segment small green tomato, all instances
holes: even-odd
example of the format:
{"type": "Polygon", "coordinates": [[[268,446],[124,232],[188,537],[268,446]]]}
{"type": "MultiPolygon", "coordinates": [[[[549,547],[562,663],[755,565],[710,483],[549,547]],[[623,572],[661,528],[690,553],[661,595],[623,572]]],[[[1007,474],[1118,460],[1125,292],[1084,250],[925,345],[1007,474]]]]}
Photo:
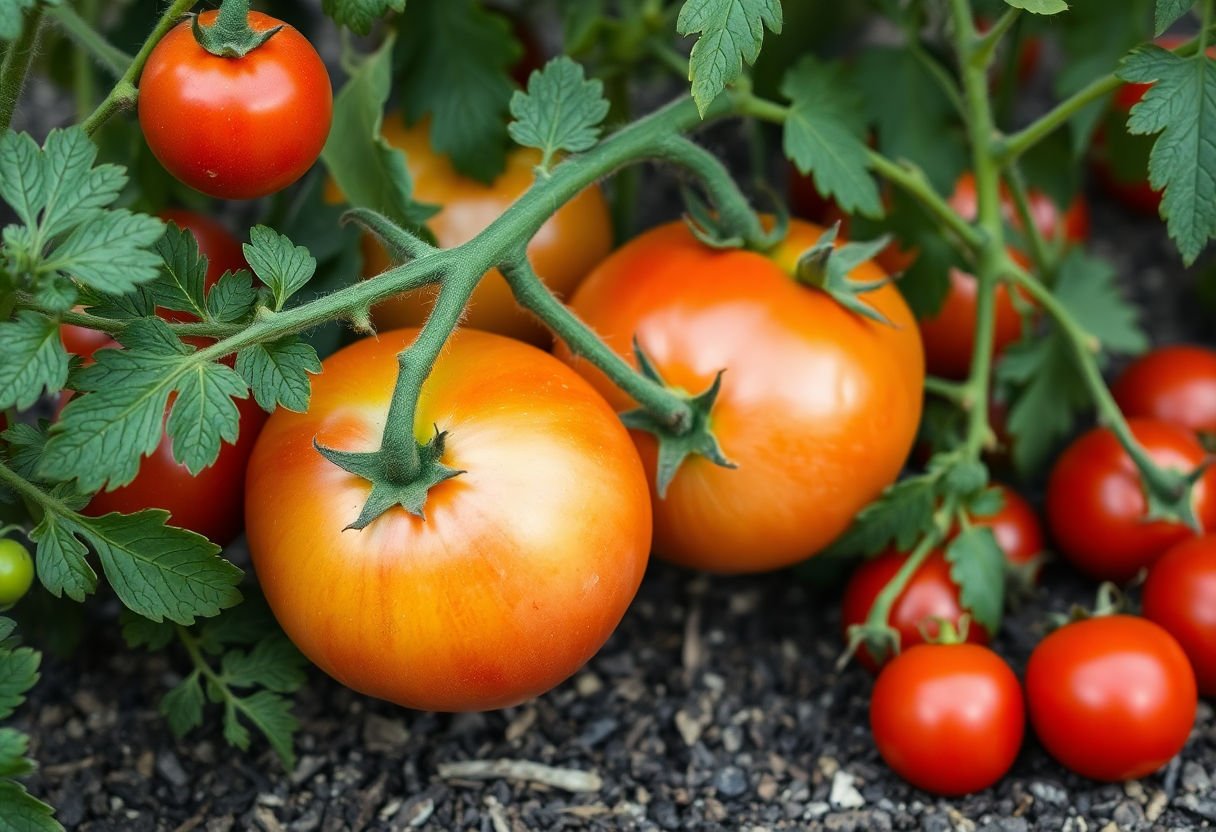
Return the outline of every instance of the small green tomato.
{"type": "Polygon", "coordinates": [[[35,571],[34,562],[25,546],[12,539],[0,539],[0,610],[10,607],[24,596],[33,583],[35,571]]]}

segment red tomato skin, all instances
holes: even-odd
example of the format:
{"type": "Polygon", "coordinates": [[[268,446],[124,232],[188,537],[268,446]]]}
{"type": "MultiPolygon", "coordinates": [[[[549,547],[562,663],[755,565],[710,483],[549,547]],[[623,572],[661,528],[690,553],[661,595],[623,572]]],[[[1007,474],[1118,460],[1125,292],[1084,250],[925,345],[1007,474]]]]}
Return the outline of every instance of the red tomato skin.
{"type": "Polygon", "coordinates": [[[1043,553],[1046,547],[1041,523],[1034,509],[1026,499],[1008,486],[998,483],[993,485],[1001,492],[1004,500],[1001,510],[992,515],[971,517],[973,526],[990,528],[1007,561],[1013,566],[1024,565],[1043,553]]]}
{"type": "Polygon", "coordinates": [[[1116,615],[1073,622],[1048,635],[1034,650],[1027,665],[1025,682],[1031,725],[1045,749],[1065,767],[1090,779],[1113,782],[1140,778],[1159,770],[1183,748],[1194,724],[1198,699],[1194,674],[1182,648],[1163,628],[1145,619],[1126,615],[1116,615]]]}
{"type": "Polygon", "coordinates": [[[1216,696],[1216,536],[1206,536],[1185,541],[1169,549],[1153,566],[1143,589],[1142,602],[1144,616],[1164,628],[1177,640],[1189,659],[1195,672],[1200,695],[1207,697],[1216,696]]]}
{"type": "MultiPolygon", "coordinates": [[[[1171,546],[1195,534],[1183,524],[1162,521],[1144,522],[1147,508],[1138,471],[1111,431],[1098,427],[1081,436],[1061,454],[1049,478],[1046,501],[1048,525],[1059,550],[1073,566],[1094,579],[1127,582],[1171,546]]],[[[1183,428],[1153,420],[1133,419],[1129,423],[1132,433],[1158,465],[1191,472],[1204,462],[1205,452],[1194,435],[1183,428]]],[[[1196,483],[1193,494],[1196,514],[1204,530],[1216,529],[1216,469],[1209,469],[1196,483]]]]}
{"type": "Polygon", "coordinates": [[[277,411],[265,425],[248,468],[247,530],[253,565],[272,610],[295,644],[327,673],[359,692],[414,708],[442,711],[496,710],[536,696],[568,678],[595,653],[616,627],[641,582],[651,542],[650,504],[642,465],[618,417],[584,381],[549,355],[518,341],[466,328],[454,333],[423,389],[417,416],[418,440],[430,439],[435,426],[448,432],[444,463],[467,472],[430,490],[423,520],[395,507],[363,530],[347,529],[370,493],[371,484],[327,462],[312,443],[348,450],[378,448],[397,373],[397,353],[416,338],[418,329],[402,329],[362,340],[328,357],[314,380],[309,412],[277,411]]]}
{"type": "Polygon", "coordinates": [[[1216,351],[1199,346],[1173,345],[1156,349],[1137,359],[1127,367],[1111,388],[1119,407],[1127,417],[1151,418],[1181,426],[1199,433],[1216,434],[1216,351]]]}
{"type": "MultiPolygon", "coordinates": [[[[957,626],[966,612],[962,604],[957,586],[950,577],[950,565],[941,551],[935,551],[925,560],[893,604],[888,622],[900,635],[901,651],[926,643],[921,625],[934,637],[938,631],[938,619],[948,621],[957,626]]],[[[846,587],[842,602],[842,623],[846,641],[849,627],[865,621],[877,596],[909,557],[905,553],[885,552],[863,563],[854,571],[846,587]]],[[[967,642],[979,645],[987,644],[990,637],[984,627],[972,621],[968,629],[967,642]]],[[[858,662],[873,673],[881,667],[867,647],[862,646],[856,654],[858,662]]]]}
{"type": "MultiPolygon", "coordinates": [[[[251,199],[279,191],[298,180],[317,159],[328,135],[332,116],[332,90],[328,73],[315,49],[295,28],[260,12],[249,12],[249,25],[258,32],[282,25],[282,29],[262,45],[239,60],[209,54],[195,41],[189,20],[176,26],[155,46],[141,75],[138,111],[140,124],[150,149],[163,166],[180,181],[208,195],[229,199],[251,199]]],[[[213,24],[217,11],[205,11],[198,17],[203,25],[213,24]]]]}
{"type": "MultiPolygon", "coordinates": [[[[113,342],[113,338],[109,333],[69,324],[62,324],[59,330],[60,338],[66,351],[71,355],[77,355],[86,360],[91,359],[94,353],[98,350],[113,342]]],[[[77,311],[82,311],[83,307],[77,307],[77,311]]]]}
{"type": "Polygon", "coordinates": [[[874,685],[870,707],[870,725],[878,749],[884,760],[898,775],[920,789],[942,796],[960,796],[990,787],[1008,772],[1018,755],[1025,733],[1025,709],[1021,686],[1011,668],[989,648],[970,644],[918,644],[900,654],[883,669],[874,685]]]}
{"type": "MultiPolygon", "coordinates": [[[[709,388],[719,370],[726,369],[710,420],[725,455],[739,466],[731,470],[695,456],[680,466],[664,499],[655,498],[655,553],[684,566],[720,573],[761,572],[790,565],[820,551],[846,529],[858,511],[898,476],[914,440],[922,402],[923,358],[913,317],[897,290],[888,285],[863,296],[897,325],[879,324],[848,312],[825,293],[799,285],[792,276],[798,256],[820,239],[822,228],[793,219],[785,242],[768,256],[749,251],[712,249],[699,242],[681,221],[661,226],[634,239],[601,263],[574,294],[569,306],[624,359],[635,364],[632,345],[635,336],[669,386],[698,393],[709,388]]],[[[637,405],[589,363],[559,344],[557,354],[585,376],[619,412],[637,405]]],[[[657,453],[653,436],[636,430],[633,434],[653,487],[657,453]]],[[[855,280],[880,279],[882,271],[866,262],[852,272],[855,280]]]]}

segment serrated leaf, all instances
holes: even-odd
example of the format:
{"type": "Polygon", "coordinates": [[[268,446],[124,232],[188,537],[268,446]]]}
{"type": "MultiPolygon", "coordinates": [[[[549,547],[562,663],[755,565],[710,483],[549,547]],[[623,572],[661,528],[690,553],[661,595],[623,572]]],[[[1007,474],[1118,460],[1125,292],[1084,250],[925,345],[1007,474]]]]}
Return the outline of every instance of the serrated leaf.
{"type": "Polygon", "coordinates": [[[165,694],[160,703],[159,710],[166,718],[174,735],[180,738],[203,723],[204,695],[200,680],[200,673],[196,670],[165,694]]]}
{"type": "Polygon", "coordinates": [[[1044,15],[1054,15],[1069,10],[1069,4],[1063,0],[1004,0],[1009,6],[1035,14],[1044,15]]]}
{"type": "Polygon", "coordinates": [[[16,630],[16,622],[10,618],[0,616],[0,643],[7,642],[14,634],[16,630]]]}
{"type": "Polygon", "coordinates": [[[839,67],[822,63],[812,56],[805,56],[787,73],[782,83],[781,92],[792,101],[783,132],[784,153],[803,174],[812,173],[822,195],[833,197],[845,213],[859,213],[869,216],[880,216],[883,209],[877,186],[869,172],[859,98],[846,82],[839,67]]]}
{"type": "Polygon", "coordinates": [[[200,320],[206,318],[205,281],[208,260],[201,254],[196,238],[192,232],[170,223],[156,245],[155,252],[162,260],[159,277],[149,286],[156,305],[169,309],[190,313],[200,320]]]}
{"type": "Polygon", "coordinates": [[[122,209],[95,213],[79,226],[43,260],[42,269],[61,273],[101,292],[119,294],[129,291],[137,285],[156,279],[160,258],[148,249],[164,233],[165,225],[158,219],[122,209]]]}
{"type": "Polygon", "coordinates": [[[1195,0],[1155,0],[1155,35],[1160,36],[1193,7],[1195,0]]]}
{"type": "Polygon", "coordinates": [[[1152,44],[1134,49],[1123,61],[1117,74],[1124,80],[1151,85],[1141,100],[1130,110],[1128,132],[1140,135],[1159,134],[1149,159],[1149,181],[1154,190],[1163,191],[1161,213],[1185,263],[1191,266],[1216,232],[1216,147],[1210,138],[1216,134],[1216,61],[1200,54],[1183,58],[1152,44]]]}
{"type": "Polygon", "coordinates": [[[223,656],[221,670],[226,683],[232,687],[251,687],[258,686],[280,693],[294,692],[306,680],[304,669],[308,662],[283,633],[274,633],[260,640],[251,651],[232,650],[223,656]]]}
{"type": "Polygon", "coordinates": [[[65,594],[74,601],[80,602],[96,590],[97,576],[87,560],[87,549],[76,537],[73,528],[63,525],[57,515],[51,512],[45,512],[41,521],[30,533],[30,538],[37,543],[36,563],[39,580],[52,595],[58,598],[65,594]]]}
{"type": "Polygon", "coordinates": [[[0,323],[0,410],[12,407],[23,410],[31,407],[44,392],[50,394],[62,389],[68,377],[68,357],[60,338],[57,324],[50,319],[31,311],[19,311],[14,319],[0,323]]]}
{"type": "Polygon", "coordinates": [[[248,271],[240,270],[236,272],[226,272],[207,293],[206,298],[207,318],[218,323],[229,323],[239,321],[247,317],[254,309],[257,299],[257,291],[253,284],[252,276],[248,271]]]}
{"type": "Polygon", "coordinates": [[[278,341],[254,345],[237,352],[236,370],[249,385],[259,405],[266,411],[273,411],[277,405],[299,413],[307,409],[310,393],[310,380],[308,376],[320,372],[321,364],[316,352],[311,346],[302,342],[295,336],[289,336],[278,341]]]}
{"type": "Polygon", "coordinates": [[[1090,399],[1076,365],[1071,346],[1061,334],[1054,332],[1046,337],[1019,342],[1006,350],[997,366],[998,377],[1004,382],[1013,384],[1017,389],[1009,409],[1008,430],[1013,438],[1011,453],[1015,466],[1025,475],[1037,472],[1049,458],[1056,445],[1072,429],[1077,413],[1090,405],[1090,399]]]}
{"type": "Polygon", "coordinates": [[[25,695],[37,682],[39,678],[38,670],[41,660],[41,654],[31,648],[21,647],[14,649],[0,650],[0,720],[7,719],[25,700],[25,695]]]}
{"type": "Polygon", "coordinates": [[[127,321],[153,316],[155,312],[155,303],[150,289],[146,286],[141,286],[132,291],[121,295],[107,295],[95,294],[87,297],[86,311],[97,316],[127,321]]]}
{"type": "Polygon", "coordinates": [[[236,644],[254,644],[266,636],[267,632],[274,629],[278,626],[268,606],[260,596],[254,595],[238,606],[226,610],[220,615],[205,622],[200,629],[199,636],[200,645],[207,653],[216,654],[223,652],[226,647],[236,644]]]}
{"type": "Polygon", "coordinates": [[[54,809],[26,792],[23,786],[13,780],[0,780],[0,832],[63,832],[63,828],[54,818],[54,809]]]}
{"type": "MultiPolygon", "coordinates": [[[[236,700],[242,716],[249,720],[267,739],[280,758],[285,769],[289,771],[294,770],[295,760],[293,745],[293,735],[298,727],[298,722],[291,713],[291,701],[266,689],[236,700]]],[[[248,736],[246,731],[244,746],[234,742],[238,747],[248,747],[248,736]]],[[[228,718],[225,722],[225,737],[229,737],[228,718]]]]}
{"type": "Polygon", "coordinates": [[[975,460],[963,460],[951,465],[942,480],[944,490],[949,493],[962,498],[970,497],[980,492],[988,484],[989,478],[988,469],[982,462],[975,460]]]}
{"type": "Polygon", "coordinates": [[[375,23],[390,12],[404,12],[406,0],[322,0],[322,11],[340,25],[344,25],[361,35],[367,35],[375,23]]]}
{"type": "Polygon", "coordinates": [[[285,302],[311,279],[316,269],[316,261],[305,247],[294,245],[289,239],[267,227],[259,225],[251,229],[251,242],[243,245],[243,249],[246,259],[253,271],[264,284],[269,287],[274,297],[276,310],[283,308],[285,302]]]}
{"type": "Polygon", "coordinates": [[[678,35],[699,35],[690,55],[689,74],[693,97],[702,116],[722,91],[742,74],[744,64],[753,65],[759,56],[766,28],[775,34],[781,33],[783,16],[780,0],[686,0],[680,10],[676,24],[678,35]]]}
{"type": "MultiPolygon", "coordinates": [[[[251,738],[248,730],[240,721],[236,704],[232,701],[227,701],[225,705],[223,721],[223,736],[228,744],[243,751],[248,750],[251,738]]],[[[222,701],[223,690],[212,691],[214,681],[208,680],[208,695],[212,702],[222,701]],[[219,698],[212,693],[220,693],[219,698]]]]}
{"type": "Polygon", "coordinates": [[[951,577],[959,588],[962,605],[991,634],[998,633],[1004,608],[1005,582],[1005,559],[989,527],[973,527],[958,534],[950,543],[945,552],[946,559],[951,565],[951,577]]]}
{"type": "Polygon", "coordinates": [[[1055,290],[1057,300],[1066,307],[1081,327],[1096,338],[1104,351],[1125,354],[1141,353],[1149,347],[1148,337],[1137,323],[1138,309],[1120,296],[1115,270],[1105,261],[1085,254],[1079,250],[1072,250],[1058,267],[1058,280],[1055,290]]]}
{"type": "Polygon", "coordinates": [[[145,648],[150,651],[161,651],[172,642],[176,634],[175,625],[166,621],[154,622],[125,608],[120,615],[122,635],[127,647],[132,649],[145,648]]]}
{"type": "Polygon", "coordinates": [[[850,555],[855,554],[872,555],[892,544],[898,551],[910,551],[918,539],[931,529],[938,496],[936,481],[931,477],[920,476],[909,478],[888,487],[879,498],[861,510],[854,522],[841,538],[834,542],[828,551],[836,555],[850,555]]]}
{"type": "Polygon", "coordinates": [[[28,739],[23,733],[12,728],[0,728],[0,778],[9,777],[21,777],[32,773],[36,767],[26,756],[28,749],[28,739]]]}
{"type": "Polygon", "coordinates": [[[491,182],[504,168],[507,136],[506,127],[509,102],[515,88],[507,72],[522,54],[505,18],[491,12],[471,0],[412,0],[409,7],[409,24],[400,30],[400,63],[399,98],[408,123],[415,123],[430,114],[429,137],[434,150],[449,157],[459,172],[483,182],[491,182]]]}
{"type": "Polygon", "coordinates": [[[608,113],[610,103],[603,97],[603,83],[597,79],[587,80],[582,66],[564,55],[548,62],[541,72],[533,74],[528,83],[527,92],[516,91],[510,100],[510,112],[514,119],[508,129],[512,139],[521,145],[542,150],[541,168],[547,169],[554,154],[561,151],[582,152],[594,146],[599,139],[601,123],[608,113]]]}
{"type": "Polygon", "coordinates": [[[14,424],[4,431],[0,436],[9,447],[8,466],[21,477],[30,481],[36,481],[35,470],[46,442],[45,422],[40,422],[38,426],[22,423],[14,424]]]}
{"type": "Polygon", "coordinates": [[[39,283],[34,293],[35,302],[52,312],[59,313],[67,312],[75,305],[79,295],[76,285],[69,279],[61,275],[51,274],[44,277],[39,283]]]}
{"type": "Polygon", "coordinates": [[[196,475],[218,458],[222,442],[235,443],[240,429],[240,414],[232,398],[245,398],[247,391],[245,383],[233,369],[219,363],[203,363],[192,368],[176,384],[177,397],[173,403],[165,428],[172,441],[174,458],[188,468],[192,475],[196,475]]]}

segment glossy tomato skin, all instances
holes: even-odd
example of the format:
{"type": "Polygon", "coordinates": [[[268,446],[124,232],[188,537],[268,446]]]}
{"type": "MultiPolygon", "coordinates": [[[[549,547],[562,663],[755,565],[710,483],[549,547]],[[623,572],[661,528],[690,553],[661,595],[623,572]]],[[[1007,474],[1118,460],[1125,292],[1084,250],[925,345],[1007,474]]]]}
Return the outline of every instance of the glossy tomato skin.
{"type": "Polygon", "coordinates": [[[897,774],[916,787],[938,795],[957,796],[989,788],[1010,770],[1019,752],[1025,732],[1025,710],[1021,686],[1010,667],[989,648],[968,644],[919,644],[901,653],[883,669],[875,684],[870,703],[870,723],[875,742],[882,757],[897,774]]]}
{"type": "Polygon", "coordinates": [[[84,359],[90,359],[97,350],[113,343],[113,338],[109,333],[69,324],[61,324],[59,332],[61,341],[66,351],[71,355],[77,355],[84,359]]]}
{"type": "Polygon", "coordinates": [[[396,507],[360,531],[346,528],[357,516],[372,486],[321,458],[312,442],[348,451],[378,448],[397,373],[397,354],[418,335],[413,329],[388,332],[345,348],[325,360],[306,414],[277,411],[262,432],[248,470],[247,531],[254,568],[271,608],[293,642],[326,672],[357,691],[415,708],[445,711],[483,710],[510,706],[547,690],[573,674],[607,639],[635,594],[646,566],[651,539],[650,505],[643,470],[627,434],[612,410],[583,380],[551,356],[521,342],[469,329],[456,332],[423,389],[416,422],[419,441],[429,440],[435,427],[448,432],[443,463],[466,472],[431,489],[422,520],[396,507]]]}
{"type": "Polygon", "coordinates": [[[1010,565],[1020,566],[1030,563],[1043,553],[1046,549],[1042,525],[1034,509],[1027,500],[1007,485],[997,483],[993,486],[1001,492],[1003,499],[1003,506],[996,514],[971,517],[973,526],[990,528],[999,547],[1010,565]]]}
{"type": "Polygon", "coordinates": [[[1173,345],[1159,348],[1139,358],[1127,367],[1112,387],[1112,391],[1119,406],[1126,416],[1151,418],[1178,425],[1202,434],[1216,434],[1216,351],[1199,346],[1173,345]]]}
{"type": "MultiPolygon", "coordinates": [[[[441,247],[454,247],[472,239],[501,214],[532,185],[539,152],[519,147],[508,154],[506,169],[489,186],[458,173],[447,158],[432,149],[426,121],[407,127],[398,113],[385,117],[382,134],[390,144],[405,151],[416,200],[441,207],[426,223],[441,247]]],[[[568,296],[589,271],[612,250],[612,228],[609,208],[598,186],[593,185],[569,201],[544,223],[528,245],[529,260],[537,274],[558,296],[568,296]]],[[[492,269],[474,290],[464,321],[466,325],[547,347],[553,341],[547,329],[516,303],[506,282],[497,269],[492,269]]],[[[373,310],[375,322],[383,329],[422,325],[433,304],[434,292],[427,290],[403,294],[378,304],[373,310]]],[[[379,275],[393,264],[378,242],[366,235],[363,244],[365,276],[379,275]]],[[[341,193],[331,185],[327,197],[340,202],[341,193]]]]}
{"type": "MultiPolygon", "coordinates": [[[[1096,428],[1078,438],[1061,454],[1049,478],[1046,502],[1048,524],[1059,551],[1077,568],[1094,579],[1127,582],[1171,546],[1195,534],[1183,524],[1160,521],[1145,522],[1147,507],[1137,469],[1112,432],[1105,428],[1096,428]]],[[[1206,454],[1194,435],[1183,428],[1153,420],[1132,419],[1128,421],[1134,436],[1158,465],[1190,473],[1202,464],[1206,454]]],[[[1216,529],[1216,469],[1209,469],[1195,484],[1193,495],[1196,515],[1204,530],[1216,529]]]]}
{"type": "MultiPolygon", "coordinates": [[[[664,499],[655,498],[655,553],[682,565],[720,573],[756,572],[779,568],[813,555],[838,536],[862,508],[898,476],[914,439],[922,402],[923,363],[914,320],[898,291],[888,284],[863,296],[895,324],[889,327],[850,313],[823,292],[798,285],[791,276],[798,256],[817,241],[823,229],[794,219],[785,242],[769,256],[740,250],[714,250],[700,243],[681,221],[658,227],[631,241],[598,266],[574,295],[570,307],[627,361],[636,362],[631,346],[635,337],[668,385],[696,394],[709,388],[719,370],[725,369],[720,392],[710,416],[712,430],[735,469],[718,466],[701,456],[687,459],[675,476],[664,499]]],[[[585,376],[618,411],[633,408],[633,402],[594,367],[559,345],[557,354],[585,376]]],[[[657,446],[651,434],[633,432],[653,489],[657,446]]],[[[857,281],[881,278],[881,270],[867,262],[852,273],[857,281]]]]}
{"type": "Polygon", "coordinates": [[[1153,566],[1143,589],[1142,602],[1144,616],[1164,628],[1177,640],[1189,659],[1196,675],[1199,692],[1202,696],[1216,696],[1216,536],[1205,536],[1184,541],[1169,549],[1153,566]]]}
{"type": "MultiPolygon", "coordinates": [[[[284,27],[261,46],[239,59],[212,56],[195,41],[189,20],[176,26],[154,47],[140,79],[139,122],[150,149],[165,168],[180,181],[208,195],[228,199],[251,199],[279,191],[298,180],[317,159],[328,135],[332,116],[332,90],[328,73],[317,52],[298,30],[260,12],[249,12],[249,25],[256,31],[284,27]]],[[[205,27],[214,23],[217,11],[202,12],[198,18],[205,27]]]]}
{"type": "MultiPolygon", "coordinates": [[[[950,565],[941,551],[935,551],[922,563],[892,607],[887,623],[899,633],[901,652],[925,643],[922,626],[931,637],[939,633],[939,621],[944,620],[958,627],[967,611],[962,604],[958,588],[950,576],[950,565]]],[[[888,551],[857,566],[846,587],[842,602],[842,623],[846,641],[849,626],[864,623],[877,596],[907,560],[908,554],[888,551]]],[[[972,621],[967,632],[967,642],[979,645],[987,644],[990,636],[982,626],[972,621]]],[[[863,645],[855,655],[860,664],[874,673],[880,665],[868,648],[863,645]]]]}
{"type": "Polygon", "coordinates": [[[1182,749],[1193,726],[1197,707],[1195,676],[1181,647],[1162,627],[1144,619],[1122,614],[1070,623],[1045,638],[1034,650],[1027,666],[1025,682],[1030,717],[1035,732],[1045,749],[1068,769],[1091,779],[1113,782],[1140,778],[1158,770],[1182,749]]]}

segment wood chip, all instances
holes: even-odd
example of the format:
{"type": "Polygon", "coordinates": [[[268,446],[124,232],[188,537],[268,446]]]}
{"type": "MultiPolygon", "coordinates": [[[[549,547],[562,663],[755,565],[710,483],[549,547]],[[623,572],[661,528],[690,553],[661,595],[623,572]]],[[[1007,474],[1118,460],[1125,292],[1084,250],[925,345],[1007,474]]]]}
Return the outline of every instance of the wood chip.
{"type": "Polygon", "coordinates": [[[537,712],[535,708],[529,707],[512,720],[508,725],[505,731],[505,740],[512,743],[523,737],[533,726],[537,719],[537,712]]]}
{"type": "Polygon", "coordinates": [[[596,792],[602,788],[602,780],[597,773],[571,769],[557,768],[533,762],[507,759],[491,760],[473,760],[439,764],[438,773],[443,780],[455,780],[478,781],[504,779],[520,782],[538,783],[571,792],[596,792]]]}
{"type": "Polygon", "coordinates": [[[701,632],[701,599],[698,595],[691,599],[689,610],[685,621],[684,636],[682,651],[682,664],[686,683],[690,684],[704,661],[705,652],[701,632]]]}
{"type": "Polygon", "coordinates": [[[511,832],[511,827],[502,806],[496,798],[489,796],[486,800],[487,810],[493,826],[494,832],[511,832]]]}

